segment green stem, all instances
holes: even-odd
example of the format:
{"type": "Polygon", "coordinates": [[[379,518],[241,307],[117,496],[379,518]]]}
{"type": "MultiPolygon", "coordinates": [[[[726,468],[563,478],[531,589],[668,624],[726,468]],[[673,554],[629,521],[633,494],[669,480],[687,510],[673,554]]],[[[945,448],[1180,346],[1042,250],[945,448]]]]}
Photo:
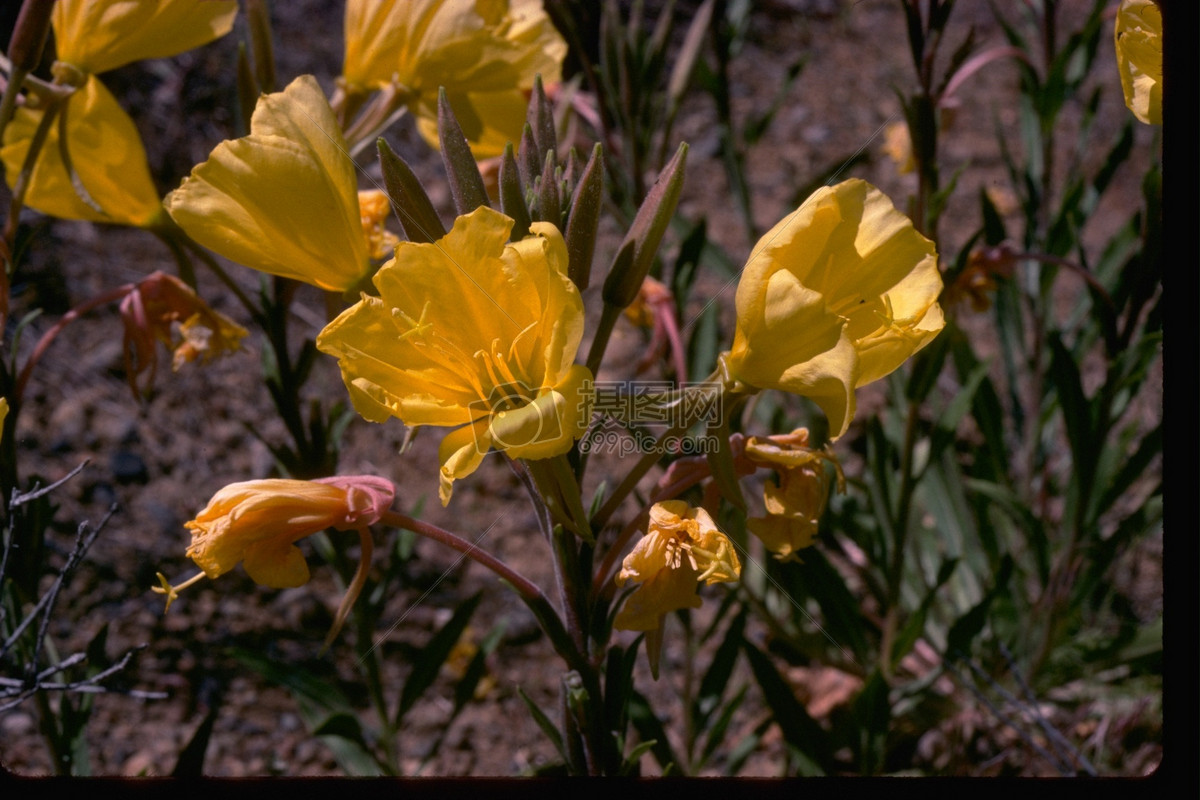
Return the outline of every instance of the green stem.
{"type": "Polygon", "coordinates": [[[896,513],[893,523],[894,540],[888,572],[887,595],[887,607],[880,653],[881,670],[885,678],[891,678],[891,648],[899,621],[900,590],[904,568],[913,491],[916,482],[913,473],[913,462],[919,406],[912,401],[908,406],[903,447],[901,454],[901,484],[896,513]]]}

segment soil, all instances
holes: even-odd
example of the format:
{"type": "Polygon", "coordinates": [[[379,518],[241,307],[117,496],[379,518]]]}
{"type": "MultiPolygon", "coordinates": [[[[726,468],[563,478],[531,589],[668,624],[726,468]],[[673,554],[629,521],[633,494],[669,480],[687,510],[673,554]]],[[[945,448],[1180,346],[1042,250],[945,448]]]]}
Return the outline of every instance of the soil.
{"type": "MultiPolygon", "coordinates": [[[[245,352],[204,367],[160,372],[152,398],[134,403],[123,375],[119,319],[110,307],[68,326],[44,357],[28,389],[18,429],[22,475],[55,480],[86,461],[83,472],[55,493],[59,524],[50,544],[61,553],[69,549],[79,521],[97,522],[114,503],[118,509],[72,582],[51,632],[64,653],[76,652],[107,624],[109,657],[143,646],[114,686],[166,694],[161,700],[99,693],[87,735],[94,774],[167,775],[211,706],[218,709],[203,771],[214,776],[342,775],[328,746],[308,733],[294,697],[230,657],[234,645],[319,671],[367,708],[354,678],[350,637],[320,656],[321,643],[342,593],[316,557],[312,582],[298,589],[274,591],[255,586],[240,570],[185,592],[166,616],[161,596],[149,592],[158,570],[177,579],[195,571],[183,555],[189,538],[182,525],[226,483],[268,476],[274,463],[264,441],[287,441],[259,375],[259,344],[250,338],[245,352]]],[[[735,116],[761,113],[772,101],[789,64],[804,54],[807,64],[747,161],[757,226],[764,231],[795,206],[797,189],[861,149],[869,157],[843,174],[869,179],[893,198],[907,197],[917,185],[882,153],[882,128],[901,117],[895,90],[908,91],[914,81],[900,5],[892,0],[772,0],[755,4],[745,45],[731,63],[735,116]]],[[[387,685],[397,687],[410,668],[405,655],[421,647],[460,601],[478,590],[485,596],[470,629],[475,642],[501,622],[507,631],[489,662],[487,690],[456,718],[439,753],[426,764],[420,758],[450,713],[454,676],[447,670],[413,712],[398,741],[408,775],[486,776],[527,774],[557,757],[518,695],[518,688],[545,709],[557,708],[562,668],[524,606],[486,570],[421,541],[410,573],[391,601],[379,635],[387,654],[387,685]]],[[[347,432],[340,473],[378,474],[395,481],[404,508],[423,503],[422,518],[455,530],[487,534],[483,544],[541,586],[553,581],[519,482],[497,457],[457,486],[449,509],[436,500],[436,431],[423,432],[404,456],[397,455],[406,432],[400,424],[372,425],[357,419],[347,432]]],[[[231,131],[236,43],[246,32],[241,21],[234,36],[170,60],[131,65],[104,78],[136,119],[161,191],[169,191],[231,131]]],[[[17,311],[44,308],[22,336],[25,350],[70,307],[104,290],[173,266],[168,249],[145,232],[28,216],[39,233],[14,289],[17,311]]],[[[995,129],[1014,135],[1017,68],[999,60],[968,81],[943,148],[947,173],[966,166],[941,227],[944,253],[956,253],[975,226],[978,191],[1008,185],[995,129]]],[[[735,211],[722,165],[711,98],[695,92],[685,104],[675,134],[691,145],[681,212],[690,219],[708,218],[708,235],[740,264],[752,242],[735,211]]],[[[942,774],[1055,774],[961,691],[958,714],[922,740],[912,767],[942,774]]],[[[341,5],[307,0],[273,4],[280,83],[310,71],[329,89],[341,61],[341,5]]],[[[1162,742],[1153,707],[1097,718],[1049,705],[1052,725],[1127,751],[1119,774],[1144,775],[1158,763],[1162,742]]],[[[52,770],[31,702],[0,715],[0,764],[20,776],[52,770]]],[[[1135,197],[1152,144],[1150,131],[1138,125],[1134,156],[1084,232],[1101,242],[1129,213],[1115,198],[1135,197]]],[[[682,645],[668,635],[662,678],[654,683],[640,659],[636,678],[668,730],[678,729],[682,645]]],[[[846,675],[814,666],[788,674],[815,717],[826,720],[854,689],[846,675]]],[[[1135,553],[1131,593],[1149,618],[1161,605],[1161,537],[1135,553]]],[[[404,121],[388,137],[423,177],[449,218],[439,160],[404,121]]],[[[950,41],[956,44],[972,25],[980,48],[1005,42],[986,1],[964,0],[954,8],[950,41]]],[[[1117,133],[1124,116],[1110,47],[1102,47],[1095,75],[1114,77],[1099,110],[1101,128],[1117,133]]],[[[740,774],[774,776],[782,769],[784,745],[772,728],[740,774]]],[[[299,294],[293,326],[298,336],[315,336],[325,322],[322,297],[305,289],[299,294]]],[[[308,389],[328,402],[345,397],[333,360],[320,358],[308,389]]],[[[608,364],[624,365],[641,355],[642,334],[624,322],[618,325],[608,364]]],[[[200,272],[199,291],[219,310],[246,324],[244,313],[210,275],[200,272]]],[[[762,720],[762,702],[752,691],[727,740],[736,743],[762,720]]],[[[733,288],[712,276],[701,290],[731,309],[733,288]]],[[[1060,26],[1071,30],[1090,3],[1063,0],[1060,26]]],[[[248,291],[256,291],[258,276],[233,265],[229,270],[248,291]]],[[[613,236],[600,243],[596,264],[606,264],[618,241],[613,236]]],[[[1161,397],[1151,397],[1143,413],[1160,414],[1161,397]]],[[[599,306],[596,287],[584,296],[590,310],[599,306]]],[[[680,2],[681,19],[698,4],[680,2]]],[[[644,774],[658,769],[646,756],[644,774]]]]}

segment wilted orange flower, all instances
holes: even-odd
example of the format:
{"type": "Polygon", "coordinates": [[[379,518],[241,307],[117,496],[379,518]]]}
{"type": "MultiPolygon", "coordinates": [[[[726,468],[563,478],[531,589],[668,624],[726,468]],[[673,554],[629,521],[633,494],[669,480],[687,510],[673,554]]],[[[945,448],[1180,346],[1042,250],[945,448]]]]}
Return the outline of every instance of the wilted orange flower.
{"type": "Polygon", "coordinates": [[[844,490],[844,480],[839,463],[830,450],[816,450],[808,447],[809,435],[807,429],[799,428],[791,433],[764,437],[751,436],[745,440],[743,458],[754,466],[773,469],[779,474],[779,482],[765,481],[764,492],[765,516],[747,518],[747,529],[763,541],[764,545],[780,560],[795,560],[797,551],[812,545],[828,499],[829,477],[824,465],[827,461],[834,466],[840,492],[844,490]]]}
{"type": "Polygon", "coordinates": [[[678,609],[699,607],[698,583],[734,582],[740,575],[740,563],[729,539],[720,531],[706,510],[690,507],[683,500],[668,500],[652,505],[647,532],[625,559],[616,580],[618,587],[632,581],[640,586],[626,601],[613,624],[616,629],[644,631],[658,628],[666,614],[678,609]]]}
{"type": "Polygon", "coordinates": [[[138,377],[148,370],[150,374],[148,385],[152,384],[157,367],[157,340],[173,352],[172,369],[177,371],[183,364],[197,360],[207,363],[216,357],[240,349],[240,341],[249,333],[234,321],[213,309],[189,287],[178,279],[157,270],[134,287],[120,304],[120,312],[124,326],[124,359],[127,378],[135,395],[139,394],[138,377]]]}

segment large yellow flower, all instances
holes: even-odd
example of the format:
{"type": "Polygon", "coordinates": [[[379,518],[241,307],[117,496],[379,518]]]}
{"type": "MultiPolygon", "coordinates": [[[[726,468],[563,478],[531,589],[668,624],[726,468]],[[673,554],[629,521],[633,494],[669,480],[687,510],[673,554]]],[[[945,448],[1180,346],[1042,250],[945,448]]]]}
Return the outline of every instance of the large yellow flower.
{"type": "Polygon", "coordinates": [[[490,208],[482,207],[456,221],[451,231],[434,244],[399,243],[394,257],[373,277],[380,297],[365,296],[326,327],[317,338],[318,349],[337,358],[355,408],[366,419],[380,423],[393,416],[410,426],[429,425],[455,427],[440,444],[440,498],[448,504],[453,480],[472,473],[492,446],[515,458],[540,459],[565,453],[586,428],[591,413],[581,389],[592,373],[573,362],[583,330],[583,305],[578,291],[567,276],[567,250],[559,230],[547,223],[534,223],[531,237],[506,245],[514,221],[490,208]]]}
{"type": "Polygon", "coordinates": [[[331,527],[341,530],[363,528],[377,520],[390,506],[394,498],[394,486],[386,480],[370,476],[346,476],[315,480],[269,479],[229,484],[215,494],[205,508],[185,525],[192,533],[192,542],[186,553],[211,579],[232,570],[240,561],[254,582],[273,588],[287,588],[303,585],[310,577],[304,556],[294,543],[300,539],[331,527]]]}
{"type": "Polygon", "coordinates": [[[1114,39],[1119,72],[1126,105],[1141,122],[1162,125],[1162,73],[1163,67],[1161,10],[1153,0],[1123,0],[1118,10],[1114,30],[1114,39]]]}
{"type": "Polygon", "coordinates": [[[889,374],[936,335],[945,324],[937,299],[942,287],[934,244],[916,231],[909,219],[895,209],[888,197],[866,182],[855,179],[819,190],[759,240],[742,272],[736,295],[737,325],[732,350],[723,356],[730,376],[758,388],[775,388],[810,397],[826,412],[834,438],[844,433],[855,411],[855,389],[889,374]]]}
{"type": "Polygon", "coordinates": [[[74,0],[58,0],[53,10],[52,23],[55,35],[57,60],[84,73],[101,73],[138,60],[168,57],[201,46],[226,34],[231,30],[237,10],[237,0],[74,0]]]}
{"type": "Polygon", "coordinates": [[[294,80],[284,91],[260,96],[251,121],[251,134],[243,138],[223,141],[164,202],[173,219],[196,241],[232,260],[261,271],[303,281],[328,290],[343,291],[355,288],[370,273],[371,265],[361,217],[354,166],[333,113],[315,78],[305,75],[294,80]]]}
{"type": "Polygon", "coordinates": [[[369,91],[393,84],[407,96],[409,108],[418,115],[419,129],[436,148],[437,90],[443,86],[458,120],[477,158],[500,155],[506,142],[519,142],[525,118],[526,100],[524,92],[532,88],[534,76],[540,74],[546,82],[559,82],[567,47],[543,9],[541,0],[348,0],[345,18],[346,43],[343,78],[349,91],[369,91]]]}
{"type": "Polygon", "coordinates": [[[697,592],[699,583],[733,582],[740,578],[740,563],[731,542],[716,526],[708,512],[701,508],[692,508],[683,500],[668,500],[651,506],[647,532],[625,559],[616,580],[618,587],[630,582],[639,584],[638,589],[628,597],[614,622],[614,627],[621,630],[650,631],[659,629],[666,614],[679,609],[700,607],[701,600],[697,592]]]}
{"type": "MultiPolygon", "coordinates": [[[[161,200],[151,178],[143,146],[135,124],[98,79],[87,75],[86,82],[67,99],[59,113],[66,117],[53,122],[33,170],[24,201],[29,207],[59,218],[144,226],[152,225],[162,212],[161,200]],[[65,125],[67,133],[67,150],[73,170],[91,201],[85,201],[76,190],[62,156],[60,125],[65,125]]],[[[21,108],[4,131],[4,146],[0,153],[10,188],[20,173],[36,130],[44,112],[21,108]]]]}

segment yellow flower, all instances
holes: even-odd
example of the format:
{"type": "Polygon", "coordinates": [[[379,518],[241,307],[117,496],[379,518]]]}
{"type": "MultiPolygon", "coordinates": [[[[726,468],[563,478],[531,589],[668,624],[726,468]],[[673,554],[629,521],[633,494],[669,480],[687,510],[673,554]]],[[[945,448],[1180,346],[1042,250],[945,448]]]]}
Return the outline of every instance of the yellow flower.
{"type": "Polygon", "coordinates": [[[830,451],[809,449],[807,429],[801,428],[789,434],[747,438],[743,455],[755,466],[775,469],[779,475],[779,485],[767,480],[764,487],[765,516],[747,518],[747,529],[761,539],[768,550],[781,560],[794,560],[796,551],[812,545],[828,499],[829,477],[823,462],[833,463],[841,488],[843,480],[837,460],[830,451]]]}
{"type": "Polygon", "coordinates": [[[537,73],[549,84],[561,80],[561,65],[568,49],[538,0],[348,0],[345,18],[345,56],[342,79],[351,91],[368,91],[394,84],[407,95],[409,108],[417,114],[421,133],[436,147],[437,95],[442,86],[477,158],[499,155],[507,141],[518,142],[525,119],[526,99],[523,91],[531,89],[537,73]]]}
{"type": "Polygon", "coordinates": [[[903,122],[895,122],[886,126],[883,150],[893,161],[897,166],[897,171],[901,174],[907,174],[913,172],[916,166],[913,152],[912,143],[907,124],[903,122]]]}
{"type": "Polygon", "coordinates": [[[387,194],[378,190],[358,191],[358,199],[360,210],[360,219],[368,247],[369,257],[374,260],[386,258],[394,249],[399,240],[397,236],[386,229],[385,223],[391,212],[391,205],[387,194]]]}
{"type": "Polygon", "coordinates": [[[942,287],[934,245],[917,231],[880,190],[856,178],[819,190],[759,240],[742,272],[736,296],[737,323],[732,350],[723,355],[729,375],[753,387],[780,389],[812,398],[826,412],[834,438],[845,432],[855,411],[855,389],[887,375],[936,336],[945,323],[937,299],[942,287]]]}
{"type": "Polygon", "coordinates": [[[614,622],[614,627],[621,630],[650,631],[659,629],[666,614],[679,609],[700,607],[701,602],[698,592],[698,583],[734,582],[740,577],[740,563],[729,539],[719,531],[706,510],[691,507],[683,500],[669,500],[654,504],[651,508],[647,532],[625,559],[616,580],[619,587],[631,581],[639,585],[637,590],[629,596],[614,622]]]}
{"type": "Polygon", "coordinates": [[[1116,16],[1114,39],[1119,72],[1126,105],[1141,122],[1162,125],[1162,73],[1163,67],[1161,10],[1153,0],[1122,0],[1116,16]]]}
{"type": "Polygon", "coordinates": [[[390,506],[394,497],[394,486],[386,480],[370,476],[347,476],[315,480],[267,479],[230,484],[216,493],[205,508],[185,526],[192,532],[192,542],[186,553],[211,579],[232,570],[240,561],[254,582],[273,588],[296,587],[308,582],[310,572],[303,555],[295,545],[298,540],[331,527],[341,530],[361,529],[377,520],[390,506]]]}
{"type": "Polygon", "coordinates": [[[300,280],[334,292],[354,289],[372,269],[360,214],[355,171],[338,124],[320,87],[312,76],[300,76],[283,91],[260,96],[251,121],[251,134],[243,138],[223,141],[164,202],[173,219],[197,242],[236,262],[267,273],[300,280]]]}
{"type": "Polygon", "coordinates": [[[223,36],[231,30],[237,10],[237,0],[76,0],[58,0],[53,10],[52,23],[55,35],[57,59],[83,73],[101,73],[134,61],[171,56],[198,47],[223,36]]]}
{"type": "MultiPolygon", "coordinates": [[[[67,99],[59,113],[66,116],[52,124],[34,167],[25,198],[26,205],[43,213],[60,218],[148,227],[154,224],[162,212],[161,200],[151,178],[145,152],[136,126],[110,93],[96,77],[88,76],[84,84],[67,99]],[[91,203],[81,197],[74,186],[62,157],[60,130],[63,124],[67,131],[67,147],[72,167],[91,203]]],[[[4,146],[0,152],[9,186],[13,187],[21,171],[32,140],[44,111],[21,108],[4,131],[4,146]]]]}
{"type": "Polygon", "coordinates": [[[429,425],[455,427],[440,444],[440,498],[448,504],[453,481],[473,472],[493,445],[513,458],[540,459],[562,454],[584,433],[591,414],[581,388],[592,376],[586,368],[573,363],[583,330],[583,305],[578,291],[567,276],[567,252],[561,233],[550,223],[534,223],[531,237],[506,245],[514,221],[490,208],[482,207],[456,220],[451,232],[434,244],[399,243],[395,255],[373,278],[380,297],[365,296],[326,327],[317,338],[318,349],[338,358],[355,409],[369,421],[382,422],[393,416],[410,426],[429,425]]]}

